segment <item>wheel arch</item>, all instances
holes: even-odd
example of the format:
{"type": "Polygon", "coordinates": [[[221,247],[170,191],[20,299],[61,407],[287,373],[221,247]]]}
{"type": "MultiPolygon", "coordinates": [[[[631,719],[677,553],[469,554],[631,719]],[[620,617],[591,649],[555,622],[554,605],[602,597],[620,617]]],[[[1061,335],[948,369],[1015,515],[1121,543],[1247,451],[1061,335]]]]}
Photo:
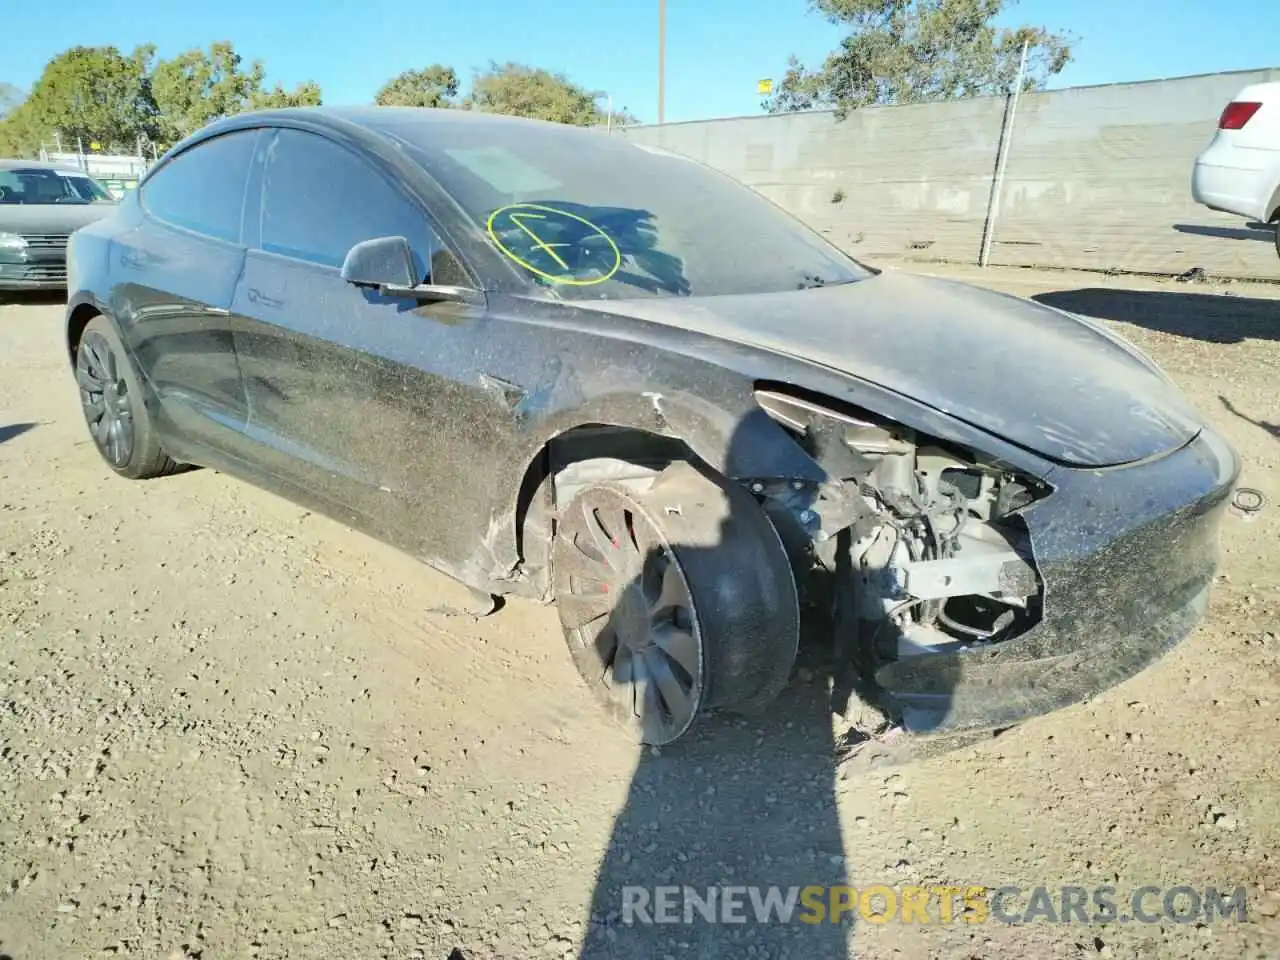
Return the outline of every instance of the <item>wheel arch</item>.
{"type": "Polygon", "coordinates": [[[780,425],[747,398],[744,404],[720,406],[693,396],[668,397],[655,392],[627,398],[611,398],[609,402],[568,412],[547,425],[537,448],[524,458],[510,513],[511,560],[532,577],[532,593],[545,597],[550,523],[554,510],[554,480],[568,468],[594,460],[619,460],[660,469],[661,464],[684,460],[729,480],[751,477],[787,477],[821,482],[827,474],[780,425]]]}
{"type": "Polygon", "coordinates": [[[1275,185],[1271,193],[1262,210],[1262,221],[1266,223],[1275,222],[1280,223],[1280,180],[1275,185]]]}
{"type": "Polygon", "coordinates": [[[68,307],[65,328],[65,340],[69,364],[74,367],[78,348],[85,329],[96,316],[106,316],[114,326],[114,321],[102,305],[89,295],[82,295],[71,300],[68,307]]]}

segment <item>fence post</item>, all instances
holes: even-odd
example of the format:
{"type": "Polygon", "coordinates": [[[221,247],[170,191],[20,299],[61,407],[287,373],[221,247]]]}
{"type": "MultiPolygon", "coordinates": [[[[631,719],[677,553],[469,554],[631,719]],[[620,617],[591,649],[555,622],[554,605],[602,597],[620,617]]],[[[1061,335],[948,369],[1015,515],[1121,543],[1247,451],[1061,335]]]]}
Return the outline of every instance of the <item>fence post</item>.
{"type": "Polygon", "coordinates": [[[1023,84],[1028,53],[1029,41],[1024,41],[1016,82],[1011,95],[1007,98],[1004,118],[998,148],[997,162],[990,194],[979,259],[979,266],[984,268],[988,265],[1001,198],[1004,177],[1017,107],[1023,84]]]}

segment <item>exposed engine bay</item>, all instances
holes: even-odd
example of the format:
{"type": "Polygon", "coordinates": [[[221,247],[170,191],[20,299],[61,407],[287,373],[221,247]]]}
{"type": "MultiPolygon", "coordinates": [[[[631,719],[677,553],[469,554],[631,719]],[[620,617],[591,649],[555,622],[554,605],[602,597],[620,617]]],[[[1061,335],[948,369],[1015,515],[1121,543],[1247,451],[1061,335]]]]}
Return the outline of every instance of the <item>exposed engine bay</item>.
{"type": "MultiPolygon", "coordinates": [[[[802,605],[832,623],[836,673],[851,670],[860,677],[859,696],[892,723],[892,706],[878,703],[872,679],[879,667],[902,658],[955,652],[1003,642],[1024,633],[1040,619],[1042,591],[1025,526],[1017,512],[1050,491],[1044,484],[870,414],[835,411],[828,401],[757,388],[756,403],[826,475],[826,480],[736,476],[770,517],[790,560],[802,605]]],[[[568,503],[580,488],[606,480],[643,491],[669,462],[689,456],[673,438],[652,437],[637,449],[634,436],[602,425],[559,438],[552,469],[555,502],[568,503]],[[579,443],[592,452],[587,458],[575,449],[579,443]]]]}
{"type": "Polygon", "coordinates": [[[823,484],[753,482],[752,489],[776,523],[798,571],[811,570],[801,584],[811,586],[825,574],[848,595],[840,629],[857,631],[845,641],[878,661],[939,652],[951,652],[1010,639],[1033,625],[1039,614],[1040,587],[1026,533],[1016,513],[1046,492],[1033,482],[890,423],[838,413],[786,394],[760,391],[756,399],[771,416],[790,431],[832,478],[823,484]]]}

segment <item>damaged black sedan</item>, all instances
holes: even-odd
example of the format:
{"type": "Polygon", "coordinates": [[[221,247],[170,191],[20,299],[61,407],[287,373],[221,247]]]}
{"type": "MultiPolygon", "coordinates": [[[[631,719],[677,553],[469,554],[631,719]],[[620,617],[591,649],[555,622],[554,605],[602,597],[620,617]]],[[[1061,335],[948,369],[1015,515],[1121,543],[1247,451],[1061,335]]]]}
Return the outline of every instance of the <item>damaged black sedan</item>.
{"type": "Polygon", "coordinates": [[[1097,324],[1008,296],[862,266],[750,190],[695,162],[597,131],[459,111],[321,108],[251,113],[216,123],[173,148],[110,217],[71,238],[67,349],[92,437],[112,470],[137,479],[204,464],[274,491],[400,548],[472,587],[483,610],[499,595],[555,601],[575,665],[605,705],[649,744],[674,741],[707,709],[756,710],[776,697],[793,669],[803,608],[827,612],[837,660],[897,730],[934,734],[995,728],[1069,704],[1131,675],[1191,631],[1203,615],[1216,564],[1218,527],[1239,469],[1236,456],[1144,354],[1097,324]]]}

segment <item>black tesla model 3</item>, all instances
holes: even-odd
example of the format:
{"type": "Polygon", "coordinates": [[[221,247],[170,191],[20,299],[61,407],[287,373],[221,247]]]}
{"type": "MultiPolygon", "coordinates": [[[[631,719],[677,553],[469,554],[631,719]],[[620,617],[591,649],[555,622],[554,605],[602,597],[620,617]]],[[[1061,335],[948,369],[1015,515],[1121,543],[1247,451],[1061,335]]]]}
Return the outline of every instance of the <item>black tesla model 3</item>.
{"type": "Polygon", "coordinates": [[[1087,697],[1135,672],[1190,632],[1203,615],[1215,568],[1220,521],[1239,470],[1236,456],[1143,353],[1097,324],[1047,307],[955,283],[865,268],[748,188],[696,162],[598,131],[463,111],[317,108],[251,113],[215,123],[173,148],[111,217],[75,232],[70,243],[66,343],[89,428],[105,461],[121,476],[144,479],[199,464],[241,477],[392,544],[470,586],[481,599],[517,594],[557,603],[572,659],[603,704],[648,744],[674,741],[706,709],[758,710],[785,686],[796,654],[802,607],[825,615],[840,666],[893,732],[947,734],[1001,727],[1087,697]]]}

